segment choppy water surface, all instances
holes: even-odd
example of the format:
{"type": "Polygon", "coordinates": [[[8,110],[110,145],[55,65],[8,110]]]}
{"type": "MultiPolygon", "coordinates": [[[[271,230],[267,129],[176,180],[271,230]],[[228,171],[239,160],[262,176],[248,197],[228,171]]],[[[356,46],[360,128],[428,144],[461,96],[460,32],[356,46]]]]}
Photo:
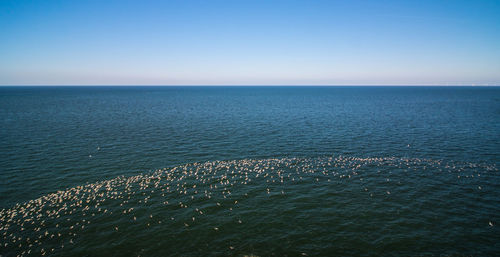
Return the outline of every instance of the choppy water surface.
{"type": "Polygon", "coordinates": [[[456,255],[495,256],[500,250],[499,116],[499,90],[495,88],[156,88],[0,88],[1,144],[0,251],[1,256],[173,256],[228,255],[287,256],[456,255]]]}

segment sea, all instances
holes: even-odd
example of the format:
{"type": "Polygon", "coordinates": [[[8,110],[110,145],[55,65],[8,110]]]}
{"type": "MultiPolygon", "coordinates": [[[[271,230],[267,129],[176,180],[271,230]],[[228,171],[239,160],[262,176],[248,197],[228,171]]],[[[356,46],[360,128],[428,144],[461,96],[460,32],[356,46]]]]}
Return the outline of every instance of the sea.
{"type": "Polygon", "coordinates": [[[448,256],[500,256],[500,87],[402,86],[6,86],[0,88],[0,256],[448,256]]]}

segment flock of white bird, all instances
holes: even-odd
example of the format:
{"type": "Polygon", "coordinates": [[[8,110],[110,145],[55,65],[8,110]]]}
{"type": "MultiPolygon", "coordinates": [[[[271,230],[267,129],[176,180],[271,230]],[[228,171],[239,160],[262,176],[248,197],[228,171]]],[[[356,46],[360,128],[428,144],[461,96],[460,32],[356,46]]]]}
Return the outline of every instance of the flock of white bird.
{"type": "MultiPolygon", "coordinates": [[[[384,158],[340,157],[250,159],[194,163],[158,170],[150,173],[127,177],[121,176],[113,179],[82,185],[48,194],[30,201],[17,204],[10,208],[0,210],[0,256],[41,256],[63,251],[65,247],[71,247],[78,243],[79,238],[83,233],[90,237],[94,233],[120,233],[129,226],[142,226],[146,229],[152,226],[169,226],[168,222],[186,227],[193,226],[201,215],[220,215],[217,209],[231,211],[239,206],[249,191],[240,190],[246,186],[250,191],[256,184],[265,189],[261,194],[270,196],[277,195],[287,196],[287,187],[293,187],[294,183],[326,183],[343,179],[364,180],[358,173],[367,171],[380,172],[381,167],[391,167],[406,170],[441,170],[451,172],[458,177],[481,176],[480,172],[460,172],[466,170],[497,171],[496,166],[482,166],[478,164],[462,164],[458,165],[426,159],[384,158]],[[232,197],[237,191],[238,197],[232,197]],[[121,222],[112,222],[121,218],[121,222]]],[[[213,231],[220,231],[220,226],[212,226],[213,231]]],[[[237,223],[242,224],[245,220],[237,219],[237,223]]],[[[372,194],[368,188],[363,188],[367,193],[372,194]]]]}

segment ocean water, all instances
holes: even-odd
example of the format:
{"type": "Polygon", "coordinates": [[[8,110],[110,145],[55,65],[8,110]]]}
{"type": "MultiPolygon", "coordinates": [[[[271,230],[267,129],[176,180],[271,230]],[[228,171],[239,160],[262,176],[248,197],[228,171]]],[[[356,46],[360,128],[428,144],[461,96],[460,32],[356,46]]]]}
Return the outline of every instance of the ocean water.
{"type": "Polygon", "coordinates": [[[0,256],[346,256],[498,256],[500,250],[500,87],[0,87],[0,256]]]}

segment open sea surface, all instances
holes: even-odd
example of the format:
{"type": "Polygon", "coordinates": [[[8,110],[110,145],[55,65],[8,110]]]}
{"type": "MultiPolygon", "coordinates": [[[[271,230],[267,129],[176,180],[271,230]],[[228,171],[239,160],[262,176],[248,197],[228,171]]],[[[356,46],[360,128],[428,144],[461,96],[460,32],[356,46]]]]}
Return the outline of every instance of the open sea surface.
{"type": "Polygon", "coordinates": [[[500,87],[138,87],[0,87],[0,256],[333,256],[500,256],[500,87]]]}

